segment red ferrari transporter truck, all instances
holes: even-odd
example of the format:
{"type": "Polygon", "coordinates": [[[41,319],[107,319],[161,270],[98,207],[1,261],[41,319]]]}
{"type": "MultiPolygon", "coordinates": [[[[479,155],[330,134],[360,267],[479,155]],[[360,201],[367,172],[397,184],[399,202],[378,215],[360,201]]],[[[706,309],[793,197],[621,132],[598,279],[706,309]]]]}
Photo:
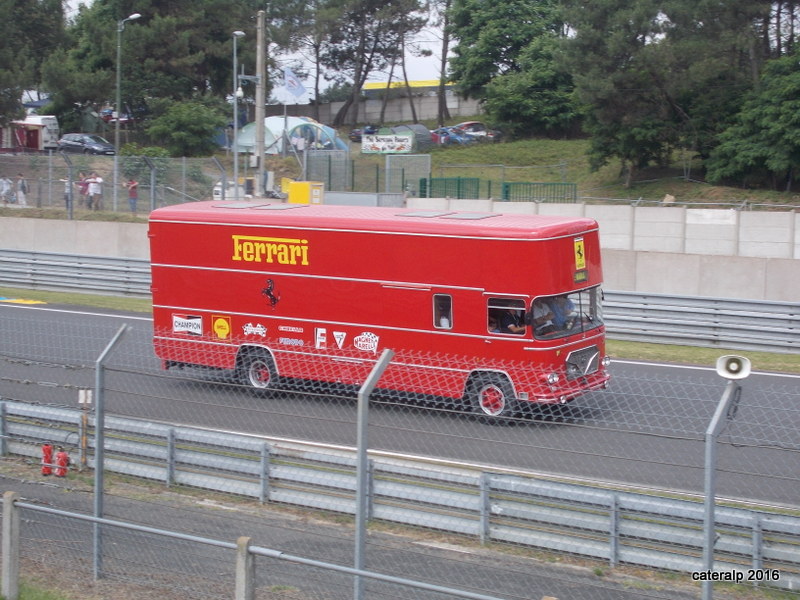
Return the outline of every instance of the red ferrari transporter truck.
{"type": "Polygon", "coordinates": [[[165,368],[191,366],[234,370],[242,383],[259,388],[274,388],[280,380],[361,384],[384,348],[394,349],[396,357],[378,385],[384,389],[443,398],[487,417],[503,417],[535,404],[562,404],[587,391],[606,387],[608,379],[601,302],[602,274],[597,222],[587,218],[385,208],[253,202],[199,202],[159,208],[151,213],[150,228],[155,351],[165,368]]]}

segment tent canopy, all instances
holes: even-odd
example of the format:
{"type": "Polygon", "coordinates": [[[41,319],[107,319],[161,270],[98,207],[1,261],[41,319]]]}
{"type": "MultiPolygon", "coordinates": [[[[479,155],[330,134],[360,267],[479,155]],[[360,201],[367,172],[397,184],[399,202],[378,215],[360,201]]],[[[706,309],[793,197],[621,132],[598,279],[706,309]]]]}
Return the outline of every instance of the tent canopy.
{"type": "MultiPolygon", "coordinates": [[[[305,149],[342,150],[348,150],[349,146],[345,141],[338,137],[335,130],[308,117],[288,116],[271,116],[265,118],[264,144],[266,154],[281,154],[284,150],[284,138],[298,151],[305,149]]],[[[238,152],[244,152],[255,153],[255,122],[246,125],[238,131],[238,152]]]]}

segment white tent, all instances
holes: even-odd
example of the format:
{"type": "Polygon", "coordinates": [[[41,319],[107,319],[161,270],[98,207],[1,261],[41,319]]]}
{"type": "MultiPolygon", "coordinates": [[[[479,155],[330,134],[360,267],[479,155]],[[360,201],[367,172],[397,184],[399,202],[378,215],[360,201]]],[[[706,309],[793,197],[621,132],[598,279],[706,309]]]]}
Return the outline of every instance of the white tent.
{"type": "MultiPolygon", "coordinates": [[[[327,149],[346,150],[350,147],[346,142],[337,136],[333,128],[323,125],[308,117],[282,116],[265,117],[264,145],[266,154],[280,154],[284,151],[284,140],[288,140],[297,152],[306,149],[327,149]]],[[[255,123],[248,123],[238,131],[238,151],[245,153],[255,153],[255,123]]]]}

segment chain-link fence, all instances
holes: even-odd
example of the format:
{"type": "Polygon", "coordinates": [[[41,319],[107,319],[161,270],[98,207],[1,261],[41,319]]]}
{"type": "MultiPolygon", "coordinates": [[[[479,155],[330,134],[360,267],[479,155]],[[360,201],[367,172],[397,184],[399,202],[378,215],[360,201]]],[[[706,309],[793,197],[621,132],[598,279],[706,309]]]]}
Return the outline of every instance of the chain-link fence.
{"type": "Polygon", "coordinates": [[[431,155],[365,155],[354,159],[348,152],[309,152],[306,156],[306,179],[323,182],[326,190],[344,192],[379,193],[407,193],[413,196],[419,193],[419,181],[429,178],[431,167],[431,155]]]}
{"type": "MultiPolygon", "coordinates": [[[[702,574],[701,549],[706,431],[727,384],[711,370],[622,362],[612,365],[612,385],[553,408],[541,407],[493,424],[471,406],[436,393],[452,386],[451,356],[398,352],[378,388],[392,388],[399,378],[421,377],[409,364],[442,370],[437,384],[426,371],[427,393],[401,396],[380,392],[370,402],[367,441],[372,460],[383,462],[370,483],[364,568],[380,573],[487,596],[510,599],[699,598],[701,588],[690,572],[702,574]],[[612,509],[599,505],[604,493],[613,495],[612,509]]],[[[163,370],[154,352],[149,318],[42,310],[0,305],[0,395],[4,401],[81,413],[87,388],[102,396],[106,426],[105,518],[231,543],[245,534],[258,546],[310,559],[351,567],[359,539],[350,508],[357,501],[352,452],[361,440],[357,388],[363,381],[363,365],[344,356],[327,363],[314,359],[311,347],[281,345],[297,361],[291,370],[305,376],[273,380],[274,389],[253,389],[242,372],[185,367],[163,370]],[[241,492],[247,476],[229,466],[247,459],[269,477],[264,499],[241,492]],[[174,433],[172,445],[159,430],[179,425],[225,440],[213,450],[174,433]],[[282,447],[272,454],[247,456],[233,435],[282,447]],[[131,326],[98,370],[97,362],[124,322],[131,326]],[[177,466],[171,479],[163,479],[169,455],[177,466]],[[138,423],[136,432],[121,422],[126,418],[138,423]],[[150,451],[137,446],[149,439],[150,451]]],[[[732,588],[715,588],[717,598],[768,585],[796,595],[800,566],[797,517],[800,513],[800,397],[795,378],[755,373],[742,381],[741,397],[718,440],[716,573],[780,573],[778,581],[746,580],[732,588]]],[[[115,584],[103,597],[198,598],[232,595],[234,555],[212,545],[164,539],[153,532],[113,531],[103,543],[103,579],[92,584],[93,591],[115,584]]],[[[31,500],[91,515],[94,431],[39,417],[33,423],[9,416],[3,434],[10,450],[46,434],[76,459],[85,445],[88,465],[83,473],[74,468],[54,486],[42,487],[39,460],[4,459],[4,485],[31,500]]],[[[92,578],[91,524],[22,510],[23,577],[32,581],[42,572],[50,582],[92,578]]],[[[257,598],[353,598],[353,575],[259,556],[256,560],[257,598]]],[[[365,598],[459,598],[451,593],[406,589],[391,582],[365,581],[365,598]]],[[[265,339],[264,346],[278,346],[282,341],[265,339]]]]}
{"type": "MultiPolygon", "coordinates": [[[[225,168],[213,158],[197,159],[173,159],[127,156],[117,157],[117,187],[114,186],[115,157],[84,154],[51,153],[46,155],[40,154],[3,155],[0,165],[0,175],[15,180],[21,173],[28,185],[26,205],[33,208],[53,208],[69,210],[71,202],[73,210],[85,212],[97,210],[125,213],[136,212],[143,214],[158,206],[211,198],[215,185],[225,178],[225,168]],[[100,177],[99,204],[94,206],[87,202],[88,186],[81,186],[80,181],[94,176],[100,177]],[[130,204],[126,182],[132,178],[138,182],[138,195],[136,205],[130,204]]],[[[18,204],[13,196],[9,195],[2,204],[18,204]]]]}

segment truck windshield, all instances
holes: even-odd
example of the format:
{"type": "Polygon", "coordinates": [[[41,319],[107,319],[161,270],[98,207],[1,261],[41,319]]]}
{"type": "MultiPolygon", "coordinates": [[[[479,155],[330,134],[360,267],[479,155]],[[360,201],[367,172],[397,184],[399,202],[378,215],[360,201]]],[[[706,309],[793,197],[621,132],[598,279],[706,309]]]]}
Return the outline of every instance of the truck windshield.
{"type": "Polygon", "coordinates": [[[601,301],[602,295],[599,286],[567,294],[538,297],[533,302],[531,313],[531,321],[535,337],[545,339],[564,337],[599,327],[603,324],[601,301]]]}

